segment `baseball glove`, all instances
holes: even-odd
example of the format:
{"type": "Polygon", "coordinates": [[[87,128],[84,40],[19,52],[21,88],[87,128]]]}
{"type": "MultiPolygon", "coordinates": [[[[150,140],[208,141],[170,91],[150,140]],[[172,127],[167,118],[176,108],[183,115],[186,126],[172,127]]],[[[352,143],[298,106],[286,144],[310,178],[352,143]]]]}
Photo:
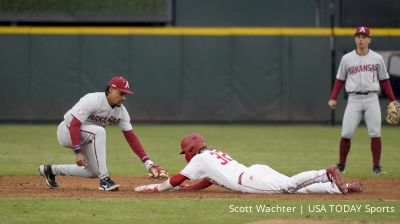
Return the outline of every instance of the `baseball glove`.
{"type": "Polygon", "coordinates": [[[167,171],[161,167],[157,165],[153,164],[149,169],[148,172],[148,176],[149,176],[155,179],[165,179],[169,178],[169,175],[167,171]]]}
{"type": "Polygon", "coordinates": [[[397,101],[391,101],[387,108],[387,113],[386,120],[389,124],[393,124],[394,125],[399,123],[400,117],[400,103],[397,101]]]}

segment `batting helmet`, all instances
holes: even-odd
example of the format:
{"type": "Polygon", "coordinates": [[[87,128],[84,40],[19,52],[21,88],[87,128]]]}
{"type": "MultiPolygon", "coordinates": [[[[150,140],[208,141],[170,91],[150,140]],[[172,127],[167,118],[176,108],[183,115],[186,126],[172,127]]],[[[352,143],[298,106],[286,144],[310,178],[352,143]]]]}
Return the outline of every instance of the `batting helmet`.
{"type": "Polygon", "coordinates": [[[200,150],[207,147],[205,143],[205,141],[204,137],[197,133],[189,133],[181,142],[181,150],[182,150],[180,154],[185,154],[185,156],[188,163],[193,157],[193,156],[197,154],[200,150]]]}

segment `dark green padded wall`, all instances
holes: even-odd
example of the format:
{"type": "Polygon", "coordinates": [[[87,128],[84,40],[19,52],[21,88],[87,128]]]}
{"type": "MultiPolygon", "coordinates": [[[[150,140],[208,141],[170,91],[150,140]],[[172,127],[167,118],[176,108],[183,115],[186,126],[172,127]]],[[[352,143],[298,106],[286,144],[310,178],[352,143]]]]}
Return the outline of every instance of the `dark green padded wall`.
{"type": "Polygon", "coordinates": [[[115,75],[123,75],[127,77],[136,93],[128,98],[126,104],[135,120],[144,121],[307,121],[329,121],[326,104],[330,89],[329,37],[271,36],[144,36],[137,35],[119,36],[77,35],[1,35],[0,65],[2,97],[0,103],[7,106],[0,110],[0,120],[60,120],[65,111],[87,92],[103,91],[109,78],[115,75]]]}

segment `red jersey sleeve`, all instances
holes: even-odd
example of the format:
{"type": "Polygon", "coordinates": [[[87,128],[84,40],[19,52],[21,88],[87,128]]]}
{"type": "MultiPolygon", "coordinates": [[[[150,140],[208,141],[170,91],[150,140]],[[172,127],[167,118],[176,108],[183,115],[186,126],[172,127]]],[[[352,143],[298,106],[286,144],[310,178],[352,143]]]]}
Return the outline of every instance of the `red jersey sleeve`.
{"type": "Polygon", "coordinates": [[[178,175],[175,175],[171,177],[170,177],[169,181],[172,187],[175,187],[179,185],[184,182],[184,181],[188,179],[187,177],[181,174],[176,174],[178,175]]]}
{"type": "Polygon", "coordinates": [[[77,118],[73,116],[73,118],[68,128],[69,130],[71,141],[74,149],[76,150],[80,149],[81,145],[80,147],[80,128],[82,124],[77,118]]]}
{"type": "Polygon", "coordinates": [[[149,160],[149,156],[146,153],[141,143],[133,130],[128,130],[130,131],[123,131],[123,133],[128,143],[133,151],[139,158],[142,162],[149,160]]]}
{"type": "Polygon", "coordinates": [[[330,99],[332,100],[336,100],[338,95],[339,95],[340,90],[341,90],[344,83],[344,81],[339,79],[336,79],[331,93],[330,99]]]}
{"type": "Polygon", "coordinates": [[[393,92],[389,79],[384,79],[386,80],[381,80],[380,83],[382,87],[382,88],[386,95],[389,99],[391,101],[395,101],[396,99],[393,92]]]}
{"type": "MultiPolygon", "coordinates": [[[[208,187],[212,185],[212,183],[206,179],[202,179],[202,180],[196,183],[184,188],[183,190],[200,190],[208,187]]],[[[169,181],[172,187],[174,187],[178,186],[188,179],[187,177],[181,174],[177,174],[177,175],[170,177],[169,181]]]]}

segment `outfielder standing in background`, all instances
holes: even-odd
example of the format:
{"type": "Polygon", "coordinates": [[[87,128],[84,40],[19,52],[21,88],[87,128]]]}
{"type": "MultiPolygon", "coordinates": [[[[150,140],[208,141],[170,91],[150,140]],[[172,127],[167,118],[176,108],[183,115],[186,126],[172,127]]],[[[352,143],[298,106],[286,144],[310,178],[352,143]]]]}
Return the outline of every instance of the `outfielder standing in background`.
{"type": "Polygon", "coordinates": [[[385,174],[380,167],[381,149],[381,113],[378,95],[381,85],[383,90],[388,97],[390,102],[396,101],[389,79],[389,75],[387,71],[382,56],[368,48],[371,41],[371,37],[370,30],[366,27],[357,27],[354,35],[355,39],[356,49],[343,56],[339,66],[334,86],[328,104],[331,109],[335,109],[337,104],[336,99],[344,83],[345,89],[348,94],[348,103],[345,110],[343,119],[338,167],[341,172],[345,171],[346,159],[350,150],[351,140],[363,116],[368,129],[368,133],[371,138],[371,148],[373,160],[373,173],[377,175],[385,174]]]}
{"type": "Polygon", "coordinates": [[[118,124],[131,148],[144,164],[150,175],[154,178],[168,178],[168,173],[159,166],[155,165],[149,158],[132,128],[130,121],[130,117],[126,109],[122,103],[126,99],[127,95],[133,93],[129,88],[128,81],[122,77],[113,77],[109,82],[105,92],[88,93],[84,96],[64,115],[64,119],[58,127],[57,136],[59,143],[63,146],[72,149],[76,156],[76,164],[60,165],[40,165],[39,168],[40,175],[44,177],[47,184],[51,189],[59,187],[54,176],[59,175],[78,176],[92,178],[100,178],[100,183],[99,190],[110,191],[118,190],[119,186],[110,178],[106,163],[106,132],[104,127],[111,124],[118,124]]]}

